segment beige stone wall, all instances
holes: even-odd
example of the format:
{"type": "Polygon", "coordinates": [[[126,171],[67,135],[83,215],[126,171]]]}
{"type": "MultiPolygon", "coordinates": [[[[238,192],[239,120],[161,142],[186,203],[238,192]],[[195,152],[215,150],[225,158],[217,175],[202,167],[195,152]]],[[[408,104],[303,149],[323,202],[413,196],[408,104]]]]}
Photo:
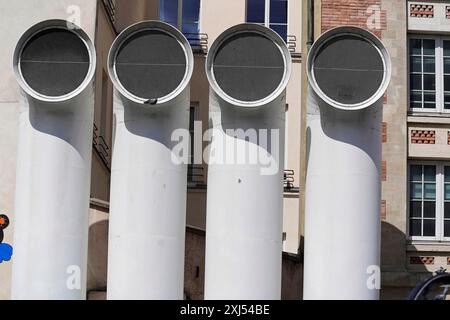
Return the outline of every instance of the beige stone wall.
{"type": "Polygon", "coordinates": [[[384,106],[383,119],[387,126],[387,141],[383,145],[383,159],[386,163],[387,180],[382,183],[382,199],[386,201],[386,220],[382,222],[381,264],[383,274],[382,279],[382,296],[384,287],[389,286],[395,286],[396,272],[404,273],[406,256],[405,243],[407,191],[406,175],[407,171],[407,137],[406,133],[407,101],[407,39],[406,35],[407,21],[405,3],[401,1],[390,1],[382,0],[382,10],[386,12],[386,29],[382,31],[382,40],[391,55],[393,69],[391,82],[387,92],[387,102],[384,106]]]}

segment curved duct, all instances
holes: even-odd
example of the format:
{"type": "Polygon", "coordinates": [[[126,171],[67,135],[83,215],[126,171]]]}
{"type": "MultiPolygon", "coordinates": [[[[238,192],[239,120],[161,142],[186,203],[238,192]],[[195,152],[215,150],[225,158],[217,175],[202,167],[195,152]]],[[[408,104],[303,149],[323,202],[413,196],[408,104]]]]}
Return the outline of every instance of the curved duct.
{"type": "Polygon", "coordinates": [[[370,32],[354,27],[339,27],[323,34],[314,44],[309,54],[308,63],[309,90],[307,112],[307,139],[308,143],[305,212],[305,242],[304,299],[378,299],[380,275],[380,214],[381,192],[380,167],[381,163],[381,127],[383,96],[389,84],[391,73],[391,64],[388,52],[379,39],[370,32]],[[330,270],[330,260],[333,266],[330,270]]]}
{"type": "Polygon", "coordinates": [[[213,44],[208,54],[206,63],[207,75],[210,85],[210,120],[211,128],[208,178],[205,277],[205,299],[281,299],[282,222],[285,109],[285,91],[291,72],[291,57],[284,41],[272,30],[256,24],[242,24],[232,27],[221,34],[213,44]]]}
{"type": "MultiPolygon", "coordinates": [[[[116,124],[113,148],[109,236],[108,275],[108,299],[183,299],[184,255],[187,180],[187,164],[179,160],[172,150],[180,142],[172,140],[172,133],[181,129],[189,133],[190,81],[193,70],[193,53],[187,40],[178,30],[165,23],[157,21],[144,21],[131,26],[121,33],[114,42],[109,54],[109,74],[115,86],[114,111],[116,124]]],[[[183,142],[188,146],[189,135],[183,142]]]]}
{"type": "Polygon", "coordinates": [[[17,81],[22,89],[17,164],[14,243],[15,247],[12,275],[12,299],[86,299],[86,275],[92,139],[94,100],[93,79],[96,68],[96,55],[94,45],[84,31],[72,23],[62,20],[47,20],[32,26],[18,41],[14,54],[13,65],[17,81]]]}

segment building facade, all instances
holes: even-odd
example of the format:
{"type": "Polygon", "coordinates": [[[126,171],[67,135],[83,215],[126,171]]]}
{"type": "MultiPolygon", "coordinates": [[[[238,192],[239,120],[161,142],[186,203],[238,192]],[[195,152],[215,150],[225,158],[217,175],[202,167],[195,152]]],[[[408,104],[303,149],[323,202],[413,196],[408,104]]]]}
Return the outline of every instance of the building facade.
{"type": "MultiPolygon", "coordinates": [[[[234,0],[230,1],[216,0],[18,0],[13,2],[0,0],[2,15],[0,22],[3,43],[0,52],[0,104],[0,214],[7,214],[12,224],[5,233],[5,241],[13,245],[15,173],[20,92],[13,75],[11,59],[16,42],[24,31],[39,21],[56,18],[69,20],[81,26],[95,42],[97,53],[94,135],[93,144],[88,269],[88,299],[104,299],[106,290],[109,188],[114,119],[112,111],[113,87],[108,75],[106,62],[109,49],[117,34],[135,22],[152,19],[162,20],[179,28],[190,42],[194,53],[195,65],[191,85],[190,131],[208,130],[209,87],[204,66],[209,47],[224,30],[239,23],[252,22],[272,28],[285,40],[291,52],[293,66],[291,79],[287,89],[286,120],[285,181],[283,224],[283,299],[302,299],[302,249],[306,139],[306,95],[307,85],[305,63],[308,50],[308,2],[314,4],[312,29],[314,39],[330,28],[343,25],[354,25],[370,30],[380,37],[391,55],[393,70],[391,83],[384,99],[383,122],[382,200],[381,204],[382,232],[381,299],[404,299],[415,285],[441,267],[446,268],[450,263],[450,121],[448,114],[450,106],[450,1],[357,0],[234,0]]],[[[207,179],[207,164],[190,165],[188,173],[187,222],[185,270],[185,298],[190,299],[203,299],[207,179]]],[[[10,298],[11,261],[0,264],[0,299],[10,298]]],[[[333,260],[328,267],[333,271],[333,260]]]]}

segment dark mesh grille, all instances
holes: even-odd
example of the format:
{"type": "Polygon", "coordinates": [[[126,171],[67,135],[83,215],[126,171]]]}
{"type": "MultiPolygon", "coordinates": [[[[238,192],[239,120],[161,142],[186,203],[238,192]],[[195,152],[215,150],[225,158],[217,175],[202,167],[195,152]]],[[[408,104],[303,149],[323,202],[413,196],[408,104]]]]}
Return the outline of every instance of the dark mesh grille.
{"type": "Polygon", "coordinates": [[[116,70],[119,80],[126,90],[138,97],[146,99],[154,99],[163,97],[171,93],[179,86],[183,79],[186,72],[186,58],[184,50],[178,41],[170,35],[164,32],[156,30],[147,30],[136,33],[125,41],[119,50],[116,60],[116,70]]]}
{"type": "Polygon", "coordinates": [[[278,88],[283,78],[285,69],[283,57],[279,47],[271,40],[260,34],[252,32],[244,32],[231,37],[222,43],[218,49],[213,62],[213,72],[216,80],[219,86],[225,93],[231,97],[241,101],[258,101],[268,96],[278,88]]]}
{"type": "Polygon", "coordinates": [[[318,85],[324,94],[335,101],[345,104],[355,104],[363,102],[372,97],[379,89],[382,84],[384,73],[383,60],[378,50],[369,42],[359,37],[348,35],[344,35],[332,39],[323,45],[317,54],[313,66],[315,78],[318,85]]]}
{"type": "Polygon", "coordinates": [[[37,34],[30,39],[25,46],[22,52],[20,63],[20,68],[24,79],[29,86],[35,91],[41,94],[49,96],[61,96],[70,93],[80,86],[86,77],[90,66],[89,53],[85,44],[77,35],[72,32],[62,29],[55,28],[46,30],[37,34]]]}

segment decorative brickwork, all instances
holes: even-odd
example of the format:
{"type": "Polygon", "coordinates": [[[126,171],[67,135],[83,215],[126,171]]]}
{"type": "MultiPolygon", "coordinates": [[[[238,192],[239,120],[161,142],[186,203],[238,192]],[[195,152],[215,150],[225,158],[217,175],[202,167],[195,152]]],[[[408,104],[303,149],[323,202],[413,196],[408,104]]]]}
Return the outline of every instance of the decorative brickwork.
{"type": "Polygon", "coordinates": [[[381,181],[386,181],[387,179],[387,161],[382,161],[381,166],[381,181]]]}
{"type": "Polygon", "coordinates": [[[450,265],[450,257],[447,257],[447,265],[450,265]]]}
{"type": "Polygon", "coordinates": [[[424,18],[433,18],[434,16],[434,7],[433,5],[423,4],[411,4],[410,7],[410,15],[411,17],[424,18]]]}
{"type": "Polygon", "coordinates": [[[433,257],[428,256],[424,257],[415,256],[411,257],[410,258],[410,264],[417,265],[433,265],[434,263],[435,258],[433,257]]]}
{"type": "Polygon", "coordinates": [[[450,6],[446,6],[446,18],[449,19],[450,19],[450,6]]]}
{"type": "Polygon", "coordinates": [[[382,134],[382,143],[386,143],[387,141],[387,124],[386,122],[382,122],[381,132],[382,134]]]}
{"type": "Polygon", "coordinates": [[[411,130],[411,143],[414,144],[435,144],[435,131],[433,130],[411,130]]]}
{"type": "Polygon", "coordinates": [[[448,141],[447,142],[449,146],[450,144],[450,131],[448,131],[448,141]]]}
{"type": "Polygon", "coordinates": [[[381,213],[380,211],[381,218],[382,220],[386,220],[387,216],[387,209],[386,200],[382,200],[381,203],[381,213]]]}

